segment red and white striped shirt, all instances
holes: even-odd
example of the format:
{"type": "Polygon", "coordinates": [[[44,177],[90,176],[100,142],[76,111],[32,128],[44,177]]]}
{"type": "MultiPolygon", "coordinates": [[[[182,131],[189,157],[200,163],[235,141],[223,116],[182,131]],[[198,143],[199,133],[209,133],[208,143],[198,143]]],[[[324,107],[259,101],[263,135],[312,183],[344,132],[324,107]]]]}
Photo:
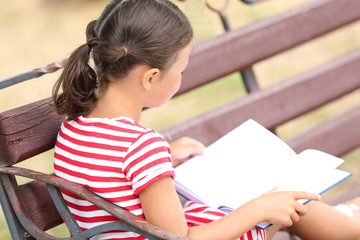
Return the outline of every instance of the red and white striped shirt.
{"type": "MultiPolygon", "coordinates": [[[[125,208],[137,216],[144,218],[143,213],[138,195],[140,191],[153,182],[165,176],[174,176],[170,155],[170,150],[166,141],[155,131],[139,125],[129,118],[107,119],[88,119],[81,117],[72,121],[63,123],[59,132],[55,148],[55,155],[54,166],[56,175],[86,187],[102,197],[116,204],[125,208]]],[[[101,209],[69,192],[63,191],[64,198],[72,213],[83,230],[108,222],[117,221],[117,219],[101,209]]],[[[137,239],[138,235],[130,232],[106,234],[105,239],[112,238],[111,234],[120,239],[137,239]]]]}
{"type": "MultiPolygon", "coordinates": [[[[143,213],[138,195],[141,190],[157,180],[166,176],[174,176],[174,171],[172,167],[170,149],[168,143],[155,131],[140,125],[131,119],[124,117],[113,119],[87,118],[80,117],[68,122],[64,121],[58,135],[55,150],[54,166],[56,175],[86,187],[102,197],[126,209],[139,217],[144,218],[143,213]]],[[[106,223],[117,221],[119,220],[85,200],[84,200],[69,192],[62,190],[65,201],[80,227],[84,230],[106,223]]],[[[226,215],[220,211],[200,204],[188,203],[184,210],[189,226],[201,225],[216,220],[226,215]]],[[[116,232],[112,231],[94,237],[91,239],[146,239],[135,233],[120,231],[116,232]]],[[[243,236],[243,239],[266,239],[263,231],[253,229],[243,236]],[[250,238],[246,236],[255,236],[250,238]]]]}

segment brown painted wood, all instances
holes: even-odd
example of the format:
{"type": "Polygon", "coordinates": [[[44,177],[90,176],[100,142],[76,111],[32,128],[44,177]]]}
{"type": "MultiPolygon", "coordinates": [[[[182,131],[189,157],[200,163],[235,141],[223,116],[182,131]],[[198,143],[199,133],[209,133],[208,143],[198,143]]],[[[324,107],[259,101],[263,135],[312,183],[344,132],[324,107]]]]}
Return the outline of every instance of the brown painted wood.
{"type": "Polygon", "coordinates": [[[52,101],[50,99],[46,99],[7,111],[0,114],[0,165],[11,165],[41,153],[54,147],[55,140],[63,117],[55,115],[53,108],[48,104],[52,101]]]}
{"type": "Polygon", "coordinates": [[[189,65],[183,76],[184,81],[180,89],[179,94],[201,85],[252,65],[258,62],[325,34],[357,20],[360,19],[360,2],[357,0],[317,0],[278,15],[232,31],[203,43],[195,47],[191,56],[189,65]]]}
{"type": "MultiPolygon", "coordinates": [[[[197,46],[191,57],[189,66],[184,75],[184,80],[179,94],[235,71],[253,64],[259,61],[333,30],[360,18],[359,4],[358,0],[319,0],[282,14],[226,34],[197,46]],[[347,14],[335,14],[345,9],[347,14]]],[[[52,148],[58,130],[52,126],[59,126],[62,118],[53,116],[53,111],[48,105],[49,99],[14,110],[0,114],[0,165],[12,165],[46,150],[52,148]],[[32,146],[36,144],[36,149],[32,146]]],[[[228,131],[235,125],[231,124],[224,131],[228,131]]],[[[212,127],[204,125],[204,128],[211,131],[212,127]]],[[[221,131],[221,135],[227,132],[221,131]]],[[[212,142],[206,139],[207,143],[212,142]]]]}
{"type": "MultiPolygon", "coordinates": [[[[77,195],[78,196],[89,201],[98,207],[106,211],[112,215],[134,227],[144,232],[148,232],[160,239],[189,240],[189,238],[181,237],[170,232],[164,230],[131,213],[128,211],[100,197],[91,191],[77,184],[61,178],[55,176],[42,173],[28,169],[21,168],[17,167],[0,167],[0,173],[21,176],[43,182],[43,183],[47,183],[66,190],[77,195]]],[[[26,216],[29,220],[28,212],[24,210],[24,207],[19,204],[15,204],[18,205],[22,216],[26,216]]],[[[38,207],[38,211],[42,211],[45,209],[41,209],[41,204],[33,204],[38,207]]],[[[21,200],[18,191],[15,190],[18,200],[21,200]]],[[[31,188],[27,188],[28,194],[29,192],[32,194],[31,188]]],[[[32,208],[32,210],[35,214],[35,208],[32,208]]],[[[34,200],[37,198],[32,198],[30,199],[34,200]]]]}
{"type": "Polygon", "coordinates": [[[38,181],[32,181],[15,188],[18,195],[18,199],[22,202],[24,209],[29,217],[34,223],[38,227],[43,230],[47,230],[59,225],[63,222],[63,221],[56,208],[52,200],[45,183],[38,181]]]}
{"type": "MultiPolygon", "coordinates": [[[[162,131],[167,139],[171,140],[185,134],[196,137],[208,144],[224,134],[240,123],[248,118],[254,118],[266,126],[272,128],[301,114],[307,112],[348,92],[359,87],[359,82],[356,76],[360,76],[360,51],[358,50],[330,63],[324,65],[308,73],[296,77],[276,86],[252,95],[244,100],[239,100],[219,110],[214,110],[199,117],[181,124],[169,130],[162,131]],[[231,112],[225,118],[226,126],[220,130],[214,130],[219,120],[215,116],[225,111],[231,112]],[[211,124],[203,119],[216,119],[211,124]],[[199,121],[203,123],[202,128],[198,126],[199,121]],[[271,114],[266,111],[272,110],[271,114]],[[265,115],[273,116],[271,118],[265,115]]],[[[52,148],[56,138],[57,132],[63,118],[56,115],[50,105],[51,100],[47,99],[8,111],[0,114],[0,165],[12,165],[37,154],[52,148]]]]}
{"type": "Polygon", "coordinates": [[[360,105],[353,108],[340,115],[333,118],[293,138],[288,141],[288,143],[296,152],[300,152],[304,150],[309,148],[321,150],[330,154],[337,156],[341,156],[346,153],[360,146],[360,105]]]}
{"type": "Polygon", "coordinates": [[[196,138],[208,145],[231,130],[247,119],[251,118],[259,122],[269,129],[271,129],[283,123],[310,111],[350,92],[360,88],[360,49],[340,58],[323,65],[308,72],[282,82],[274,86],[256,92],[193,118],[164,130],[161,132],[168,141],[172,141],[184,135],[196,138]]]}

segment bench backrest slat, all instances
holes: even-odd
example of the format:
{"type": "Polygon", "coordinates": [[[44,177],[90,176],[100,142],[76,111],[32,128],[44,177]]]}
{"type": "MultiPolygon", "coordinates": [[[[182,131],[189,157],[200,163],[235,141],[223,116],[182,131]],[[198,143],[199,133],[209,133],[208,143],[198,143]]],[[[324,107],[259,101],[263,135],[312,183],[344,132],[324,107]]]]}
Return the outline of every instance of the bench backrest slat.
{"type": "Polygon", "coordinates": [[[195,47],[188,67],[183,76],[184,80],[178,94],[179,94],[211,81],[227,75],[231,73],[245,68],[265,59],[339,28],[345,25],[360,19],[359,0],[319,0],[305,5],[270,18],[233,31],[215,38],[195,47]]]}
{"type": "MultiPolygon", "coordinates": [[[[179,94],[192,89],[207,82],[235,71],[268,57],[360,18],[360,11],[358,11],[358,0],[319,0],[282,14],[216,38],[200,45],[194,51],[191,57],[191,62],[184,76],[182,87],[179,94]],[[336,11],[346,10],[346,14],[335,14],[336,11]]],[[[251,117],[255,118],[268,127],[274,127],[309,110],[325,103],[353,89],[359,81],[355,80],[348,80],[360,75],[358,66],[359,50],[349,56],[342,59],[344,63],[331,69],[338,61],[286,82],[295,85],[288,89],[281,85],[273,89],[271,88],[240,103],[234,103],[237,109],[227,117],[228,125],[216,134],[212,132],[208,134],[202,132],[216,128],[207,123],[203,125],[202,129],[197,126],[197,121],[214,117],[207,117],[214,114],[210,112],[207,116],[201,116],[192,120],[195,125],[186,122],[179,126],[163,131],[169,140],[184,135],[196,136],[208,144],[224,134],[245,119],[251,117]],[[268,119],[266,110],[279,111],[279,114],[271,113],[279,119],[268,119]],[[342,85],[335,89],[328,87],[340,80],[342,85]],[[269,96],[256,103],[256,98],[269,94],[269,96]],[[271,98],[276,94],[277,103],[270,104],[271,98]],[[302,96],[293,97],[293,91],[302,96]],[[281,97],[279,97],[281,88],[284,88],[281,97]],[[321,71],[326,72],[321,76],[310,76],[322,74],[321,71]],[[315,93],[309,93],[310,86],[315,93]],[[292,109],[284,110],[282,105],[292,109]],[[320,78],[315,82],[313,78],[320,78]],[[327,99],[320,99],[322,95],[327,99]],[[254,100],[254,103],[246,103],[254,100]],[[299,92],[300,87],[304,89],[299,92]],[[303,98],[306,94],[309,97],[303,98]]],[[[57,131],[63,117],[54,117],[53,111],[48,105],[50,99],[42,101],[0,114],[0,165],[12,165],[53,147],[57,131]],[[21,130],[14,128],[20,126],[21,130]]],[[[230,106],[228,111],[233,111],[230,106]]]]}
{"type": "Polygon", "coordinates": [[[245,98],[241,98],[226,105],[209,111],[196,117],[178,124],[162,131],[161,132],[167,140],[172,141],[184,135],[197,138],[206,144],[210,144],[247,119],[251,118],[271,129],[298,116],[316,108],[356,89],[360,88],[360,49],[317,68],[309,72],[284,81],[272,87],[252,93],[245,98]],[[222,124],[221,128],[216,125],[222,124]]]}
{"type": "Polygon", "coordinates": [[[1,113],[0,114],[0,165],[12,165],[50,149],[54,147],[55,140],[63,117],[55,115],[53,108],[49,105],[51,101],[50,99],[46,99],[1,113]]]}
{"type": "MultiPolygon", "coordinates": [[[[219,110],[215,109],[197,117],[160,132],[170,141],[185,135],[197,138],[208,145],[248,118],[252,118],[258,121],[268,128],[272,128],[292,119],[306,112],[360,87],[360,66],[360,49],[302,75],[295,77],[277,85],[250,95],[246,98],[242,98],[219,110]],[[220,120],[224,126],[219,130],[216,126],[220,120]]],[[[11,165],[38,154],[53,147],[59,127],[63,117],[56,116],[49,104],[51,99],[47,99],[5,112],[0,114],[0,157],[3,165],[11,165]],[[20,125],[22,129],[17,129],[20,125]]]]}
{"type": "Polygon", "coordinates": [[[335,117],[330,120],[303,133],[296,136],[288,141],[288,143],[296,152],[300,152],[306,149],[317,149],[328,153],[337,156],[341,156],[360,146],[360,105],[353,108],[340,115],[335,117]]]}

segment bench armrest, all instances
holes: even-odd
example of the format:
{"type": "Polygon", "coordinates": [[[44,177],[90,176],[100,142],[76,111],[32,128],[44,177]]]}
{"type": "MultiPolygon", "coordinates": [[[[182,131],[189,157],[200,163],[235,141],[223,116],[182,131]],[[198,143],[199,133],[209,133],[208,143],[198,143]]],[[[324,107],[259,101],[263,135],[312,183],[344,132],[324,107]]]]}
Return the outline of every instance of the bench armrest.
{"type": "Polygon", "coordinates": [[[118,206],[102,198],[91,191],[77,184],[61,178],[51,175],[46,174],[32,170],[18,167],[0,167],[0,173],[5,174],[25,177],[28,178],[40,181],[58,188],[64,189],[90,202],[100,208],[106,211],[128,225],[135,229],[137,233],[146,235],[146,237],[153,236],[153,239],[170,239],[185,240],[189,238],[179,236],[154,225],[143,219],[131,213],[125,209],[118,206]]]}

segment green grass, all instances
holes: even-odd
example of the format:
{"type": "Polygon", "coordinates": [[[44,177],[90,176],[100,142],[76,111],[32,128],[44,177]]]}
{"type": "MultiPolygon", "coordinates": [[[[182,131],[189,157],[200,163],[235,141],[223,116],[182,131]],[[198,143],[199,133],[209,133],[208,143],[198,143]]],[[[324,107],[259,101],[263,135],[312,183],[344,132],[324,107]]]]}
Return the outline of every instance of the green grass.
{"type": "MultiPolygon", "coordinates": [[[[100,0],[87,1],[83,0],[34,0],[30,1],[12,0],[0,0],[1,7],[0,12],[0,67],[0,80],[67,57],[72,50],[85,41],[85,27],[89,21],[97,18],[108,1],[100,0]]],[[[356,48],[360,47],[359,22],[351,25],[279,55],[257,64],[254,69],[261,87],[267,87],[289,78],[300,72],[310,69],[356,48]]],[[[245,95],[244,88],[237,73],[231,75],[171,101],[160,108],[147,110],[142,117],[142,123],[158,130],[245,95]]],[[[276,0],[269,0],[257,5],[248,6],[237,0],[232,0],[227,12],[231,27],[235,29],[276,14],[310,1],[311,0],[294,0],[290,1],[276,0]]],[[[19,106],[50,96],[52,86],[59,73],[51,75],[20,84],[0,91],[0,112],[19,106]]],[[[360,91],[356,91],[351,95],[312,112],[283,125],[278,128],[278,132],[281,137],[286,139],[358,104],[360,97],[360,91]]],[[[190,19],[194,28],[196,44],[223,33],[219,18],[216,14],[205,8],[203,0],[189,0],[184,3],[177,3],[190,19]]],[[[35,157],[36,166],[32,163],[22,163],[21,166],[28,167],[45,172],[52,172],[52,151],[35,157]]],[[[344,156],[346,163],[341,167],[359,176],[360,148],[344,156]]],[[[336,196],[351,187],[360,183],[359,177],[352,177],[339,187],[332,190],[326,195],[325,199],[336,196]]],[[[9,232],[3,216],[0,213],[0,239],[10,239],[9,232]]],[[[210,0],[211,4],[218,7],[222,6],[223,0],[210,0]]],[[[62,227],[53,230],[58,235],[66,235],[62,227]]]]}

